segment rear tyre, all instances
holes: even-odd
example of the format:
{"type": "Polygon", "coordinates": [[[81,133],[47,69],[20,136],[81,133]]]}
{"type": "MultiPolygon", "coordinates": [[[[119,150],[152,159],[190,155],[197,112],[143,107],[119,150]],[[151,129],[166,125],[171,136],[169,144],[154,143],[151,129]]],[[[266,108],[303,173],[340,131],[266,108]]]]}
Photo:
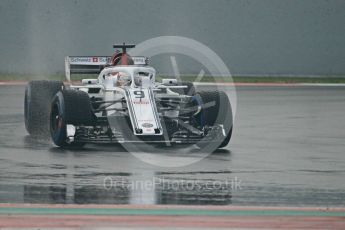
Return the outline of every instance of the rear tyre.
{"type": "MultiPolygon", "coordinates": [[[[233,121],[231,105],[228,97],[225,92],[219,91],[205,91],[199,92],[196,95],[203,108],[200,113],[197,117],[200,126],[203,127],[207,126],[212,127],[219,127],[216,129],[212,129],[207,135],[207,137],[212,139],[220,144],[216,148],[222,148],[226,146],[229,142],[231,138],[232,134],[233,121]]],[[[203,147],[204,144],[198,143],[199,147],[203,147]]]]}
{"type": "Polygon", "coordinates": [[[26,87],[25,91],[24,106],[24,116],[25,126],[27,131],[30,135],[37,136],[47,136],[49,133],[49,117],[51,105],[51,101],[55,94],[64,87],[63,82],[59,81],[38,80],[36,81],[30,81],[26,87]]]}
{"type": "Polygon", "coordinates": [[[69,143],[67,136],[67,123],[75,126],[86,125],[94,125],[94,116],[92,112],[90,100],[88,94],[82,91],[74,90],[64,90],[57,93],[53,99],[51,107],[50,122],[50,129],[51,137],[55,145],[62,147],[81,147],[84,143],[73,142],[69,143]]]}

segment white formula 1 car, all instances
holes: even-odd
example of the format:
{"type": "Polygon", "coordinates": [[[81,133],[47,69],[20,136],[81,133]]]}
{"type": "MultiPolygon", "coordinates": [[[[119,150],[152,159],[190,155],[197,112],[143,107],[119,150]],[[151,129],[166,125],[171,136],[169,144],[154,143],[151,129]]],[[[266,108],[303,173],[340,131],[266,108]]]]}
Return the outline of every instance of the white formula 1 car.
{"type": "Polygon", "coordinates": [[[219,91],[204,91],[196,92],[193,83],[179,82],[175,79],[164,79],[160,82],[155,81],[156,70],[148,65],[148,57],[132,57],[125,51],[135,45],[120,44],[113,48],[121,48],[122,52],[115,54],[111,57],[103,56],[82,57],[70,56],[65,59],[66,78],[70,80],[71,74],[88,74],[95,73],[99,74],[97,79],[83,79],[81,85],[72,85],[68,86],[59,81],[32,81],[28,83],[25,93],[25,125],[29,135],[36,136],[50,134],[55,145],[62,147],[82,146],[86,143],[133,143],[138,142],[153,143],[169,143],[196,144],[200,147],[211,142],[219,148],[225,147],[230,140],[233,126],[231,105],[226,93],[219,91]]]}

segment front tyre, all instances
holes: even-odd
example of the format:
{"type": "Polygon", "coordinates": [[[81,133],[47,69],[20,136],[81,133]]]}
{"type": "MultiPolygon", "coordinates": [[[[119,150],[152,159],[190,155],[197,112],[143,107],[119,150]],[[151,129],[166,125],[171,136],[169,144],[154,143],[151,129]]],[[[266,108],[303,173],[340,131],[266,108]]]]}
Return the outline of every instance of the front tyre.
{"type": "MultiPolygon", "coordinates": [[[[231,105],[228,97],[225,92],[219,91],[203,91],[197,93],[198,100],[203,108],[197,118],[201,127],[213,127],[206,136],[210,139],[218,143],[217,148],[222,148],[228,145],[232,135],[233,123],[233,119],[231,105]]],[[[204,147],[205,143],[199,143],[198,146],[200,147],[204,147]]]]}
{"type": "Polygon", "coordinates": [[[233,125],[233,118],[231,105],[230,101],[228,97],[224,92],[220,92],[219,97],[220,95],[220,103],[219,112],[221,116],[219,121],[223,126],[224,131],[226,136],[225,137],[222,143],[220,144],[218,148],[223,148],[227,146],[230,141],[232,135],[233,125]]]}
{"type": "Polygon", "coordinates": [[[88,125],[93,125],[94,119],[93,113],[92,113],[90,100],[88,94],[82,91],[74,90],[64,90],[57,93],[53,99],[51,107],[50,122],[50,129],[51,137],[55,145],[62,147],[80,147],[85,143],[71,142],[67,136],[67,123],[75,126],[88,125]]]}

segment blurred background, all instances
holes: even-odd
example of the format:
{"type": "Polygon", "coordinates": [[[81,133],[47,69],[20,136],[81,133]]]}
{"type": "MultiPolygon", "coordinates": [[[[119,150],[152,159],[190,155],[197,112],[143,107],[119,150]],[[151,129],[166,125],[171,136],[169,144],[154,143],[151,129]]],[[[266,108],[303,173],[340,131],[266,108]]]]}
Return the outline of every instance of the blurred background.
{"type": "MultiPolygon", "coordinates": [[[[339,0],[129,0],[0,0],[0,187],[0,203],[58,203],[141,204],[194,204],[286,206],[316,206],[320,207],[345,206],[345,141],[345,84],[328,84],[334,82],[345,82],[345,0],[339,0]],[[233,138],[227,148],[214,152],[199,162],[183,167],[155,167],[142,162],[120,146],[106,145],[90,145],[82,150],[65,150],[54,147],[49,139],[40,141],[26,133],[23,118],[24,80],[44,78],[63,78],[65,56],[74,55],[82,56],[113,55],[113,43],[138,43],[160,36],[182,36],[201,42],[217,53],[240,83],[245,80],[270,83],[268,84],[236,84],[237,101],[231,100],[232,105],[237,105],[233,138]],[[164,182],[151,189],[129,189],[125,186],[109,191],[103,187],[104,178],[108,176],[127,183],[150,180],[154,177],[163,178],[168,185],[180,180],[184,183],[202,182],[203,187],[192,190],[178,190],[166,189],[164,182]],[[291,79],[305,82],[307,77],[327,84],[270,84],[282,80],[283,76],[288,76],[283,82],[291,83],[291,79]],[[235,191],[225,186],[230,177],[243,180],[243,189],[235,191]],[[220,182],[224,185],[220,188],[204,186],[211,182],[220,182]]],[[[176,54],[176,60],[181,74],[198,74],[203,67],[195,60],[176,54]]],[[[160,74],[173,75],[172,61],[168,55],[152,58],[151,62],[160,74]]],[[[212,83],[197,85],[197,91],[214,90],[212,83]]],[[[176,151],[177,159],[184,160],[194,156],[176,151]]],[[[230,91],[232,84],[222,84],[230,91]]],[[[169,154],[164,148],[162,154],[169,154]]],[[[216,84],[218,91],[221,84],[216,84]]]]}
{"type": "MultiPolygon", "coordinates": [[[[167,35],[182,36],[194,39],[208,46],[220,56],[234,75],[341,75],[345,73],[345,32],[344,28],[345,18],[345,0],[291,0],[287,1],[265,0],[216,0],[212,1],[200,0],[151,0],[147,1],[137,0],[124,1],[114,0],[0,0],[0,9],[1,33],[0,40],[0,74],[51,74],[62,73],[64,69],[64,55],[112,55],[112,44],[118,42],[138,43],[154,37],[167,35]]],[[[179,68],[182,73],[198,73],[200,68],[181,61],[179,68]]],[[[155,64],[161,73],[171,73],[172,69],[168,62],[157,59],[155,64]]]]}

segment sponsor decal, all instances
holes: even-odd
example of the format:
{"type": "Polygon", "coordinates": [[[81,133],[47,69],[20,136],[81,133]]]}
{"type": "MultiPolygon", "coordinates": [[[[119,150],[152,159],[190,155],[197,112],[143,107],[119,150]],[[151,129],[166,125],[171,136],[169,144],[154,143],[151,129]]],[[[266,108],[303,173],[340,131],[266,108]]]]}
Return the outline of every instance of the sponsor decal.
{"type": "Polygon", "coordinates": [[[110,57],[105,56],[103,57],[70,57],[70,63],[73,64],[87,64],[98,65],[107,64],[109,62],[110,58],[110,57]]]}
{"type": "Polygon", "coordinates": [[[72,57],[70,60],[71,63],[78,62],[91,62],[91,58],[87,57],[72,57]]]}
{"type": "Polygon", "coordinates": [[[111,57],[99,57],[99,62],[106,63],[107,63],[111,62],[111,57]]]}
{"type": "Polygon", "coordinates": [[[149,128],[153,127],[153,124],[148,123],[144,123],[143,122],[142,127],[149,128]]]}
{"type": "Polygon", "coordinates": [[[146,65],[147,64],[146,57],[132,57],[132,59],[135,65],[146,65]]]}
{"type": "Polygon", "coordinates": [[[133,101],[133,104],[149,104],[149,102],[147,101],[133,101]]]}

